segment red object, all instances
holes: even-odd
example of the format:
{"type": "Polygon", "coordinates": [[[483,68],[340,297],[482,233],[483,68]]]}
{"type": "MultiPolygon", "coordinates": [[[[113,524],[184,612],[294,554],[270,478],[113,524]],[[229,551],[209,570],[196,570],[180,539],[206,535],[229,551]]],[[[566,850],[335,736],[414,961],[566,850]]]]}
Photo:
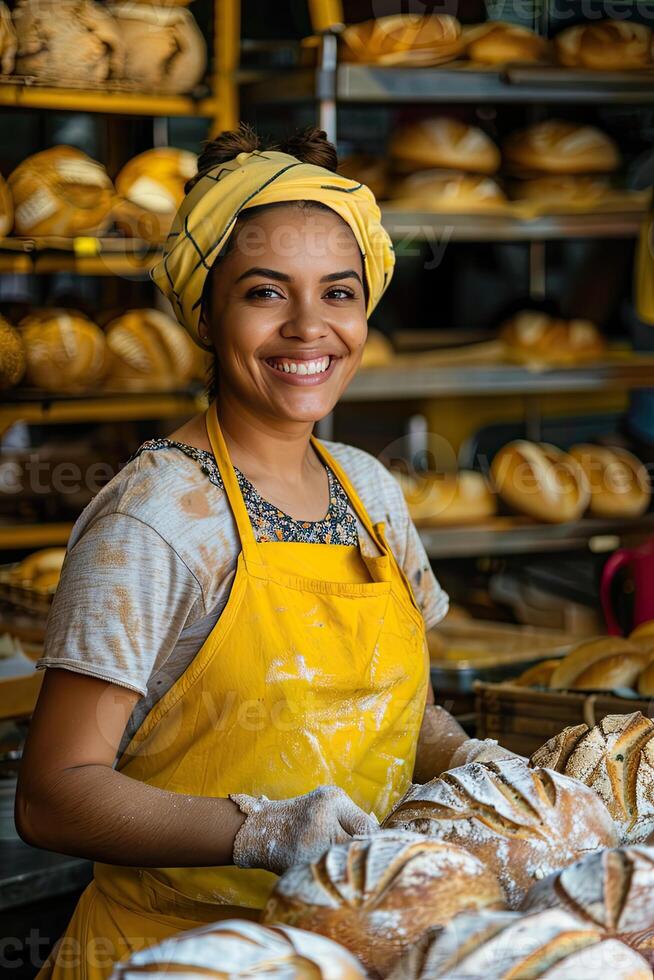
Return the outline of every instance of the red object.
{"type": "Polygon", "coordinates": [[[602,574],[600,592],[603,611],[609,635],[622,635],[622,631],[615,615],[611,599],[611,587],[614,578],[619,569],[630,566],[634,592],[632,629],[640,624],[654,619],[654,539],[650,539],[642,545],[631,549],[618,549],[606,562],[602,574]]]}

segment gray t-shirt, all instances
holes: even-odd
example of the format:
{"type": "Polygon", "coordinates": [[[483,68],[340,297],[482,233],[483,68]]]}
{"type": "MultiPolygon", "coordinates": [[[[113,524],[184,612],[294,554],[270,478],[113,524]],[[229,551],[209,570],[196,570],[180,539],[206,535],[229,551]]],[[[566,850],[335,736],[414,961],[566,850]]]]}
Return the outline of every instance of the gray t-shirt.
{"type": "MultiPolygon", "coordinates": [[[[152,707],[183,673],[214,627],[228,600],[240,547],[235,522],[212,457],[213,470],[171,445],[145,451],[136,456],[103,488],[81,514],[71,532],[66,559],[48,621],[43,655],[36,667],[60,667],[83,673],[132,689],[142,695],[133,712],[119,748],[119,755],[152,707]]],[[[397,481],[375,457],[359,449],[325,439],[324,444],[348,476],[373,522],[385,521],[388,544],[410,582],[428,628],[435,626],[447,613],[448,599],[436,580],[397,481]]],[[[349,505],[356,521],[361,552],[372,556],[379,552],[349,505]]]]}

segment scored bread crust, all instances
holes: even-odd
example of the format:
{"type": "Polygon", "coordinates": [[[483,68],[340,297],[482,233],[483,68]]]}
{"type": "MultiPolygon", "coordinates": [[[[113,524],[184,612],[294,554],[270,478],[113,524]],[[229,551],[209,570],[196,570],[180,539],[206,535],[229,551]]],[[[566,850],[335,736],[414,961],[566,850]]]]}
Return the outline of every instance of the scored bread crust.
{"type": "Polygon", "coordinates": [[[393,474],[400,484],[412,519],[417,526],[434,526],[454,524],[473,524],[487,519],[496,513],[496,499],[482,474],[472,471],[462,471],[457,474],[420,474],[409,476],[400,471],[393,471],[393,474]]]}
{"type": "Polygon", "coordinates": [[[579,444],[570,448],[569,453],[574,457],[585,472],[591,490],[590,513],[598,517],[639,517],[647,511],[651,498],[651,484],[647,469],[636,456],[621,448],[595,446],[591,444],[579,444]]]}
{"type": "Polygon", "coordinates": [[[388,980],[431,980],[437,978],[476,980],[531,980],[537,978],[564,980],[610,976],[612,980],[651,980],[651,972],[645,960],[635,951],[619,940],[606,936],[599,928],[555,907],[524,915],[513,912],[484,912],[459,916],[441,931],[433,930],[426,934],[413,949],[407,952],[388,980]]]}
{"type": "Polygon", "coordinates": [[[476,212],[504,208],[508,202],[499,184],[492,177],[448,170],[423,170],[394,182],[390,189],[390,197],[395,200],[401,200],[413,206],[435,211],[476,212]]]}
{"type": "Polygon", "coordinates": [[[453,60],[462,52],[464,46],[461,25],[456,17],[446,14],[438,14],[423,16],[409,16],[400,14],[382,17],[346,27],[340,36],[341,56],[345,61],[385,65],[434,65],[453,60]]]}
{"type": "Polygon", "coordinates": [[[562,523],[578,519],[585,512],[590,496],[590,491],[586,483],[583,472],[576,461],[556,447],[543,443],[532,443],[525,440],[516,440],[504,446],[494,457],[491,468],[493,482],[501,498],[516,511],[546,523],[562,523]]]}
{"type": "Polygon", "coordinates": [[[494,21],[479,25],[467,30],[464,27],[464,37],[466,41],[466,54],[470,60],[483,64],[503,64],[519,61],[542,61],[546,59],[549,46],[547,40],[528,28],[500,21],[494,21]]]}
{"type": "Polygon", "coordinates": [[[82,314],[72,311],[54,309],[34,313],[23,319],[19,325],[26,352],[26,378],[29,383],[39,388],[56,391],[81,391],[89,389],[105,378],[109,363],[109,357],[105,336],[98,326],[82,314]]]}
{"type": "Polygon", "coordinates": [[[598,70],[628,70],[649,67],[652,62],[652,30],[644,25],[632,22],[607,20],[599,23],[586,23],[575,25],[560,32],[554,39],[556,53],[559,63],[568,67],[580,67],[598,70]]]}
{"type": "Polygon", "coordinates": [[[281,922],[325,935],[341,943],[360,959],[372,974],[386,976],[405,948],[413,943],[430,927],[443,925],[460,912],[488,908],[505,908],[503,890],[494,874],[476,857],[463,849],[412,834],[383,831],[373,838],[332,846],[315,864],[292,867],[278,880],[262,916],[262,922],[281,922]]]}
{"type": "Polygon", "coordinates": [[[464,847],[480,858],[498,877],[505,891],[509,907],[517,907],[533,882],[578,859],[582,854],[617,843],[616,833],[608,810],[595,793],[566,776],[543,769],[531,769],[520,759],[511,759],[485,764],[471,763],[446,773],[426,784],[412,786],[383,823],[385,828],[410,830],[464,847]]]}
{"type": "Polygon", "coordinates": [[[626,638],[612,636],[591,639],[581,643],[562,660],[550,679],[550,689],[555,690],[609,690],[633,686],[641,670],[647,665],[649,656],[626,638]]]}
{"type": "Polygon", "coordinates": [[[501,155],[498,147],[486,133],[478,127],[469,125],[457,119],[435,116],[403,127],[393,134],[390,144],[390,153],[396,167],[400,165],[413,171],[417,167],[426,169],[439,168],[491,175],[498,171],[501,161],[501,155]]]}
{"type": "Polygon", "coordinates": [[[638,712],[624,715],[609,715],[587,732],[567,729],[539,749],[531,756],[530,765],[534,767],[545,767],[565,774],[592,788],[608,809],[614,821],[621,843],[635,844],[646,840],[654,830],[654,722],[638,712]]]}
{"type": "Polygon", "coordinates": [[[229,919],[179,933],[135,953],[115,966],[112,980],[132,980],[137,977],[165,976],[171,980],[185,980],[196,975],[219,980],[237,980],[259,975],[269,980],[366,980],[363,968],[347,950],[327,938],[282,925],[265,926],[245,919],[229,919]]]}
{"type": "Polygon", "coordinates": [[[135,390],[147,390],[178,387],[189,382],[193,376],[197,365],[195,345],[186,332],[175,319],[160,311],[151,309],[137,309],[128,311],[110,322],[106,329],[107,344],[112,355],[112,363],[108,378],[108,385],[135,390]]]}
{"type": "Polygon", "coordinates": [[[114,218],[119,226],[129,234],[149,241],[158,242],[168,234],[176,212],[185,196],[185,184],[197,171],[197,159],[194,153],[172,147],[162,147],[145,151],[128,161],[118,174],[115,181],[116,191],[124,200],[114,210],[114,218]]]}
{"type": "Polygon", "coordinates": [[[5,2],[0,2],[0,73],[7,75],[12,73],[15,63],[15,58],[17,47],[17,38],[10,11],[5,2]]]}
{"type": "Polygon", "coordinates": [[[504,162],[508,170],[524,175],[555,174],[588,174],[613,172],[619,167],[621,158],[617,145],[607,134],[594,127],[556,119],[550,119],[513,133],[506,139],[503,149],[504,162]]]}

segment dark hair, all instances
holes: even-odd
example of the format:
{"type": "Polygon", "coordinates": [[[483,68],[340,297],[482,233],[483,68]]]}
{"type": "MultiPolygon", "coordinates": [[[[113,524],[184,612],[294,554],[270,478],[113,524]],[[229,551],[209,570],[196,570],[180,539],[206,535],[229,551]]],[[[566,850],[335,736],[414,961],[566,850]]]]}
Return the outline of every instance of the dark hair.
{"type": "MultiPolygon", "coordinates": [[[[315,127],[307,127],[279,143],[263,140],[250,125],[242,122],[237,130],[224,132],[215,139],[207,141],[198,158],[198,173],[186,183],[185,190],[187,194],[202,176],[215,167],[233,159],[240,153],[247,152],[274,150],[290,154],[302,162],[322,167],[337,173],[338,161],[336,149],[328,139],[325,132],[315,127]]],[[[243,212],[238,220],[242,223],[273,207],[292,206],[302,208],[312,208],[329,211],[327,206],[318,201],[308,200],[290,201],[252,207],[243,212]]],[[[205,281],[201,301],[201,311],[208,323],[211,319],[211,305],[212,277],[210,272],[205,281]]],[[[217,390],[217,362],[216,357],[209,372],[207,389],[210,400],[215,397],[217,390]]],[[[228,254],[237,239],[232,234],[216,262],[228,254]]]]}

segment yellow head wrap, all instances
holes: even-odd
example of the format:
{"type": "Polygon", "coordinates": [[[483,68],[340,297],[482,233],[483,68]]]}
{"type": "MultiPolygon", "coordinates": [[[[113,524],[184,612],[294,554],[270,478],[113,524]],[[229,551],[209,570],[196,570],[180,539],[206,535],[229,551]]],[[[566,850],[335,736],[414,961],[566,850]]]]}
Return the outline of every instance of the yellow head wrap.
{"type": "Polygon", "coordinates": [[[372,312],[390,281],[394,266],[394,251],[389,237],[381,224],[381,213],[372,192],[364,185],[318,166],[303,163],[289,154],[268,150],[241,153],[234,159],[215,167],[200,178],[182,202],[167,240],[163,257],[151,271],[151,278],[170,301],[179,321],[197,343],[203,288],[210,269],[232,232],[240,213],[247,208],[286,201],[312,200],[321,202],[338,214],[351,229],[362,253],[368,288],[367,315],[372,312]]]}

